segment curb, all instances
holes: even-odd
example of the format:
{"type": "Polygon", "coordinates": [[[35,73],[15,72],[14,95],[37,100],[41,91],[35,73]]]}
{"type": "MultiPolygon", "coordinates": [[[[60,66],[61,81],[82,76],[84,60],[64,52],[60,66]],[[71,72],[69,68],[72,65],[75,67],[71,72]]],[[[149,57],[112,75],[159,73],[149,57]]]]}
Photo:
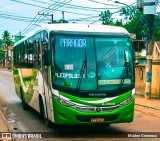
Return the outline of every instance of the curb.
{"type": "Polygon", "coordinates": [[[152,107],[139,104],[134,104],[140,106],[151,109],[160,111],[160,109],[159,109],[152,107]]]}
{"type": "Polygon", "coordinates": [[[160,119],[160,110],[157,110],[155,108],[149,107],[142,105],[140,105],[136,104],[135,107],[135,111],[137,111],[147,115],[150,116],[160,119]],[[154,111],[156,110],[156,112],[154,111]]]}
{"type": "Polygon", "coordinates": [[[13,128],[12,127],[7,120],[4,115],[2,111],[1,110],[1,105],[0,108],[0,114],[5,123],[7,127],[9,132],[13,132],[13,128]]]}

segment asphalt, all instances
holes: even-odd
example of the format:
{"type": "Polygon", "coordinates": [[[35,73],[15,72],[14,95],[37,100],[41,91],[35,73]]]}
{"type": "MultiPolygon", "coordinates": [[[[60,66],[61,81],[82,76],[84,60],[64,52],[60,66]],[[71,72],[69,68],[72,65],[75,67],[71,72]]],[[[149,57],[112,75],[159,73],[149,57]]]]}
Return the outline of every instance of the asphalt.
{"type": "MultiPolygon", "coordinates": [[[[153,116],[160,119],[160,99],[156,99],[152,98],[150,99],[146,99],[142,96],[138,95],[135,95],[135,111],[141,112],[151,116],[153,116]]],[[[3,138],[2,140],[1,136],[2,136],[1,134],[5,132],[9,133],[12,132],[13,132],[13,130],[9,123],[6,119],[5,116],[2,111],[1,104],[0,106],[0,141],[8,141],[12,139],[10,138],[3,138]]],[[[14,141],[16,141],[15,139],[14,141]]]]}

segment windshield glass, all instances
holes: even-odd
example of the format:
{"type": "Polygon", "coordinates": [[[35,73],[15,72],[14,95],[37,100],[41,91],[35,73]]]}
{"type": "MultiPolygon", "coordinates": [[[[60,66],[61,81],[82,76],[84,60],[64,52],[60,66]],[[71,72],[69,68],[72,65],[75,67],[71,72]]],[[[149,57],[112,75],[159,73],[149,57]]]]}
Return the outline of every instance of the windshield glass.
{"type": "Polygon", "coordinates": [[[96,38],[95,40],[96,46],[97,61],[98,71],[98,86],[100,90],[110,90],[119,88],[119,85],[122,85],[123,82],[123,87],[132,83],[130,82],[133,81],[133,58],[131,54],[132,53],[131,48],[132,46],[130,40],[127,38],[96,38]]]}
{"type": "Polygon", "coordinates": [[[89,37],[59,36],[55,36],[55,47],[53,55],[54,61],[52,61],[52,70],[53,86],[56,85],[67,88],[75,89],[82,90],[114,90],[120,87],[124,87],[132,84],[133,78],[133,59],[131,50],[132,46],[131,42],[129,38],[107,38],[89,37]]]}

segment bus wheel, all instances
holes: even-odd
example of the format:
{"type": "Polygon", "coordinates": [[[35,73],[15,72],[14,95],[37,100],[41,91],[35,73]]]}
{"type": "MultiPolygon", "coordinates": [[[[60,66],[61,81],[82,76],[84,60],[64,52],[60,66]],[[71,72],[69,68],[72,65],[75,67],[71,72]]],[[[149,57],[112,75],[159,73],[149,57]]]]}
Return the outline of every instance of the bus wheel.
{"type": "Polygon", "coordinates": [[[44,106],[41,96],[40,95],[39,101],[40,113],[44,120],[46,126],[50,128],[52,126],[52,122],[45,117],[45,113],[44,106]]]}
{"type": "Polygon", "coordinates": [[[23,110],[27,110],[28,109],[28,105],[26,104],[24,96],[22,90],[21,86],[20,88],[20,91],[22,103],[22,106],[23,110]]]}

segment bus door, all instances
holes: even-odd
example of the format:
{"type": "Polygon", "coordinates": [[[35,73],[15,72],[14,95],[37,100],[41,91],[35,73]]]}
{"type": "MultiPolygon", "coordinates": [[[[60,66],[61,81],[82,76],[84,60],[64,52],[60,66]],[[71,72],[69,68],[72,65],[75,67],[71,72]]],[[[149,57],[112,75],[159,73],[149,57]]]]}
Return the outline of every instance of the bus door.
{"type": "Polygon", "coordinates": [[[52,121],[54,120],[52,120],[53,118],[52,119],[53,115],[53,107],[52,100],[51,85],[50,71],[50,67],[48,63],[47,62],[48,57],[49,53],[48,55],[49,50],[48,43],[44,43],[43,45],[42,43],[42,70],[43,82],[44,94],[43,92],[44,96],[45,104],[44,103],[45,107],[43,107],[47,109],[45,109],[46,111],[46,113],[48,117],[46,117],[52,121]]]}

